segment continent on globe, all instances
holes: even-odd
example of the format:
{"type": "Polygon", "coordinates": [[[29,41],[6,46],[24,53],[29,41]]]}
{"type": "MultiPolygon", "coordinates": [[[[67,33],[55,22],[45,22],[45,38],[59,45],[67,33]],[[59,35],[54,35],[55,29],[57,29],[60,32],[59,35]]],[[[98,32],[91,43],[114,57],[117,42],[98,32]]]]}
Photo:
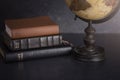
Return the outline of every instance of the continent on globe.
{"type": "Polygon", "coordinates": [[[109,6],[114,6],[116,4],[116,0],[104,0],[106,5],[109,6]]]}
{"type": "Polygon", "coordinates": [[[85,10],[90,7],[92,6],[85,0],[72,0],[70,7],[70,9],[74,11],[85,10]],[[83,4],[84,4],[84,5],[83,6],[83,4]]]}

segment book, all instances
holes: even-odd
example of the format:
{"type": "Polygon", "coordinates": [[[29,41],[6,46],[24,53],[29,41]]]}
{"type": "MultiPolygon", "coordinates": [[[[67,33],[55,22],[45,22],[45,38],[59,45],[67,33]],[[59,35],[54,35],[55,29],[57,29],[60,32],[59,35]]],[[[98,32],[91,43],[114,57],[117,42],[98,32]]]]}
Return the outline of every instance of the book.
{"type": "Polygon", "coordinates": [[[70,53],[72,49],[73,48],[69,45],[62,45],[54,47],[40,48],[28,50],[18,51],[10,51],[2,44],[0,47],[0,53],[2,56],[4,61],[8,62],[19,61],[29,60],[34,59],[43,58],[47,57],[45,58],[49,57],[53,57],[57,56],[70,54],[70,53]]]}
{"type": "Polygon", "coordinates": [[[54,21],[53,22],[49,16],[41,16],[39,17],[25,18],[19,19],[15,19],[5,20],[5,25],[6,29],[5,30],[9,36],[13,39],[24,38],[33,37],[42,36],[51,35],[58,34],[60,33],[59,28],[59,27],[54,21]]]}
{"type": "Polygon", "coordinates": [[[2,36],[1,42],[2,40],[4,44],[11,50],[16,51],[14,50],[19,50],[30,49],[35,48],[50,47],[60,45],[62,44],[62,35],[58,34],[60,35],[51,35],[47,36],[35,37],[30,38],[16,39],[12,39],[5,33],[3,33],[2,36]]]}

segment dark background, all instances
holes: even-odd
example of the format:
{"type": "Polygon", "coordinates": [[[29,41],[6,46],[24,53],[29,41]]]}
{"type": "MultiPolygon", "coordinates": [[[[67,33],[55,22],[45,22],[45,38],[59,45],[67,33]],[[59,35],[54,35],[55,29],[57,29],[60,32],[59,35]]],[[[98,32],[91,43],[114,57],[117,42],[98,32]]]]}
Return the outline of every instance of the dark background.
{"type": "MultiPolygon", "coordinates": [[[[79,19],[76,21],[74,21],[74,14],[70,11],[66,5],[64,0],[1,0],[0,3],[0,20],[1,24],[0,22],[1,26],[2,24],[5,19],[18,18],[32,17],[37,16],[49,15],[58,25],[59,23],[60,29],[60,31],[63,33],[82,33],[84,29],[87,25],[87,23],[79,19]]],[[[93,24],[93,27],[94,25],[97,31],[97,33],[120,33],[120,29],[119,25],[120,21],[120,15],[119,17],[120,12],[117,12],[115,16],[111,19],[105,22],[97,24],[93,24]]],[[[1,28],[0,30],[2,30],[1,28]]]]}

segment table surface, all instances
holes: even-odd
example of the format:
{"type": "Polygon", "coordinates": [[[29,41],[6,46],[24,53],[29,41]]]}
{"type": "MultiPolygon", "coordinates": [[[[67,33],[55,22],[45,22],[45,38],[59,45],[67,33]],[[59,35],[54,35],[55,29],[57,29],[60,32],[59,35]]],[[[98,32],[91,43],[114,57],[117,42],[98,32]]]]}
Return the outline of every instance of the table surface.
{"type": "MultiPolygon", "coordinates": [[[[75,60],[70,56],[63,56],[48,58],[41,59],[28,61],[23,62],[19,62],[11,63],[6,64],[2,62],[0,62],[0,80],[120,80],[120,42],[120,34],[97,34],[96,37],[96,45],[103,46],[105,49],[105,61],[101,62],[97,62],[93,63],[89,62],[80,62],[75,60]]],[[[63,38],[71,42],[76,46],[83,46],[83,35],[77,34],[63,34],[63,38]]]]}

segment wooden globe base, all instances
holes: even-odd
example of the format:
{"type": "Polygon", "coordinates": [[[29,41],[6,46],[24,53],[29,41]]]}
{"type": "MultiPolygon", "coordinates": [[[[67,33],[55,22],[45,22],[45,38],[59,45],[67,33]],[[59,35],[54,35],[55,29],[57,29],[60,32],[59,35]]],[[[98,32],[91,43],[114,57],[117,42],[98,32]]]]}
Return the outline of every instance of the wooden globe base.
{"type": "Polygon", "coordinates": [[[96,47],[95,44],[95,29],[96,28],[92,27],[92,21],[90,20],[89,19],[88,26],[85,30],[86,35],[84,39],[84,41],[85,47],[79,48],[81,47],[75,48],[73,49],[73,53],[75,54],[73,54],[75,57],[76,58],[79,60],[84,61],[100,61],[104,60],[104,48],[100,47],[96,47]]]}

